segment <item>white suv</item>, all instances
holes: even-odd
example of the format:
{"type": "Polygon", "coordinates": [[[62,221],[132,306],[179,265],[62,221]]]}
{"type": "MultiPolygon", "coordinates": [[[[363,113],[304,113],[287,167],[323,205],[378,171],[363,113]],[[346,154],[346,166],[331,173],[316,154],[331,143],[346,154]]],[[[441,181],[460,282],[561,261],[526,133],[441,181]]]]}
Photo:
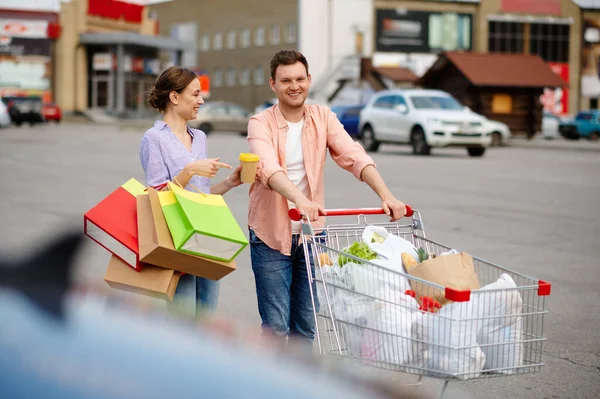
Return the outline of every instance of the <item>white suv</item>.
{"type": "Polygon", "coordinates": [[[411,144],[415,154],[428,155],[433,147],[457,146],[466,148],[470,156],[477,157],[483,156],[487,148],[491,143],[491,134],[484,129],[485,118],[471,112],[446,92],[434,90],[408,89],[396,89],[377,92],[369,101],[360,113],[360,122],[359,129],[363,145],[367,151],[376,151],[381,143],[411,144]]]}

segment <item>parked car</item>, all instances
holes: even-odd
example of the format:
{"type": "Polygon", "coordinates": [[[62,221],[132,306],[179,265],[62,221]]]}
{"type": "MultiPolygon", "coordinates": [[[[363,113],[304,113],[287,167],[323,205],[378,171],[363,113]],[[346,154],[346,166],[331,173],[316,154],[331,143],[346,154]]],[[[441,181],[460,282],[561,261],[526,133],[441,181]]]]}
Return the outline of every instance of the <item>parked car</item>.
{"type": "Polygon", "coordinates": [[[0,128],[5,128],[10,126],[11,125],[11,121],[7,105],[2,101],[0,101],[0,128]]]}
{"type": "Polygon", "coordinates": [[[202,130],[205,134],[209,134],[214,131],[230,131],[239,132],[246,135],[249,120],[252,115],[249,110],[237,104],[229,102],[222,102],[210,102],[205,104],[199,108],[197,119],[189,122],[189,126],[202,130]]]}
{"type": "Polygon", "coordinates": [[[381,143],[410,144],[414,154],[429,155],[432,148],[454,146],[466,148],[469,155],[475,157],[483,156],[487,148],[491,143],[491,136],[484,128],[485,119],[479,115],[475,114],[461,104],[448,93],[436,90],[399,89],[381,91],[373,95],[361,112],[359,129],[363,146],[369,151],[377,151],[381,143]]]}
{"type": "Polygon", "coordinates": [[[44,118],[42,114],[42,100],[40,96],[18,97],[7,97],[2,97],[2,101],[7,105],[9,114],[12,122],[19,127],[23,123],[28,123],[31,125],[44,122],[44,118]]]}
{"type": "Polygon", "coordinates": [[[264,102],[262,103],[254,109],[254,113],[257,114],[269,108],[278,103],[278,101],[276,98],[264,102]]]}
{"type": "Polygon", "coordinates": [[[564,138],[572,140],[577,140],[580,138],[587,138],[593,141],[600,139],[600,112],[596,110],[591,111],[585,111],[579,112],[573,120],[569,120],[559,123],[559,132],[564,138]]]}
{"type": "Polygon", "coordinates": [[[364,107],[364,105],[339,105],[331,107],[331,109],[336,115],[338,119],[342,124],[349,135],[353,137],[359,137],[359,132],[360,112],[364,107]]]}
{"type": "Polygon", "coordinates": [[[57,123],[61,122],[62,116],[61,110],[58,105],[51,103],[47,103],[43,105],[42,110],[42,114],[45,120],[48,121],[54,121],[57,123]]]}
{"type": "Polygon", "coordinates": [[[497,121],[490,120],[485,117],[484,127],[485,125],[485,132],[491,136],[491,145],[492,147],[504,145],[508,144],[512,135],[509,127],[507,124],[497,121]]]}

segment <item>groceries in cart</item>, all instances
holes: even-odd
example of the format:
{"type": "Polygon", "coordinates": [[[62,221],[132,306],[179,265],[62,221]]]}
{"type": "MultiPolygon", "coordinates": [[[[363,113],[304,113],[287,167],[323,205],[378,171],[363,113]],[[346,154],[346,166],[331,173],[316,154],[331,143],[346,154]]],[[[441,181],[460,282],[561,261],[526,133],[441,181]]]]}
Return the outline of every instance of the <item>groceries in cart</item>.
{"type": "Polygon", "coordinates": [[[518,371],[523,362],[522,323],[523,301],[515,283],[509,274],[503,273],[482,288],[472,256],[467,253],[448,248],[435,251],[424,241],[414,240],[417,244],[389,232],[382,226],[366,226],[359,239],[338,251],[317,251],[322,281],[317,287],[322,313],[336,321],[336,332],[343,342],[346,355],[370,361],[387,368],[399,368],[417,374],[445,378],[467,379],[480,377],[485,371],[509,374],[518,371]]]}

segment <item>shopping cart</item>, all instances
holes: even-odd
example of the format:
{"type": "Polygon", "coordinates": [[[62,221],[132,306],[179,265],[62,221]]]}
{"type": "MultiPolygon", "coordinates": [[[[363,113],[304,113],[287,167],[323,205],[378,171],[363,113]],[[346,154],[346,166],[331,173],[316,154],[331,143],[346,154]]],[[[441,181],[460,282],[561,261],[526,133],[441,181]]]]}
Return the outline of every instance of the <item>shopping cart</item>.
{"type": "Polygon", "coordinates": [[[461,291],[441,286],[407,274],[399,258],[395,266],[374,260],[366,261],[342,251],[353,243],[360,242],[367,226],[382,226],[390,233],[409,241],[417,248],[423,248],[426,253],[438,256],[453,249],[427,238],[420,213],[407,206],[408,223],[369,223],[368,216],[385,214],[382,209],[339,209],[327,211],[327,216],[357,216],[357,223],[330,225],[324,228],[326,236],[316,235],[312,225],[295,209],[290,209],[290,219],[302,221],[301,237],[308,269],[312,260],[316,270],[314,279],[308,272],[316,329],[316,339],[320,353],[356,363],[419,376],[418,385],[425,376],[445,380],[441,392],[442,397],[450,381],[522,374],[541,371],[544,336],[545,299],[551,292],[551,284],[499,266],[473,256],[474,268],[482,289],[461,291]],[[421,298],[414,298],[414,286],[420,285],[421,298]]]}

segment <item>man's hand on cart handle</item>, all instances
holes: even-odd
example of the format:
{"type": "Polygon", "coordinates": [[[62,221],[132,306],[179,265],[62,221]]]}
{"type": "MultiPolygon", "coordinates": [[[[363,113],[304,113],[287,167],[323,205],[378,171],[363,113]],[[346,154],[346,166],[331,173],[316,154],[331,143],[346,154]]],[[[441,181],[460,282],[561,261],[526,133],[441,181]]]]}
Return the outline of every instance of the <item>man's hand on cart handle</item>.
{"type": "Polygon", "coordinates": [[[295,204],[297,208],[300,212],[300,214],[306,216],[309,221],[313,222],[318,220],[319,216],[326,216],[326,212],[320,204],[313,202],[307,199],[303,199],[296,202],[295,204]]]}
{"type": "Polygon", "coordinates": [[[393,197],[390,198],[382,201],[382,208],[387,216],[390,216],[390,222],[394,222],[404,217],[407,213],[406,205],[402,202],[393,197]]]}
{"type": "MultiPolygon", "coordinates": [[[[326,216],[345,216],[368,215],[383,215],[387,213],[381,208],[360,208],[358,209],[331,209],[325,210],[326,216]]],[[[293,208],[288,212],[290,219],[296,221],[300,221],[304,215],[299,209],[293,208]]],[[[404,216],[411,217],[415,211],[409,205],[405,205],[406,212],[404,216]]]]}

